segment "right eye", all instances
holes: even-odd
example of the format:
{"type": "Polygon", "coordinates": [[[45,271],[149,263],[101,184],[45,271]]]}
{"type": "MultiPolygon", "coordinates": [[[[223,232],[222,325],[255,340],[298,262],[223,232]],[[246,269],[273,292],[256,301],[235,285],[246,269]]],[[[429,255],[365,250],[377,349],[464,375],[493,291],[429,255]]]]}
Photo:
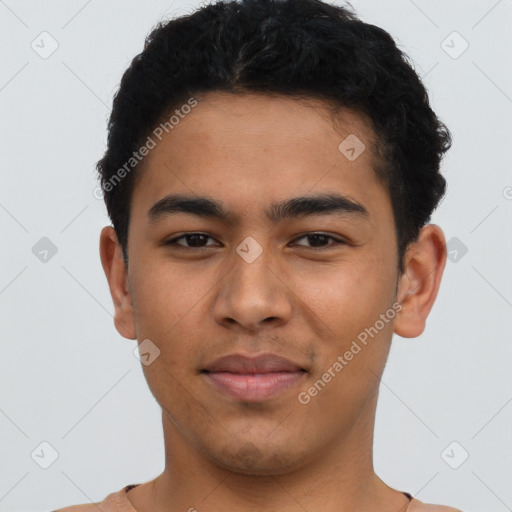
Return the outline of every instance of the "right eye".
{"type": "Polygon", "coordinates": [[[214,240],[212,237],[204,233],[188,233],[167,241],[164,245],[177,245],[192,249],[200,249],[206,247],[212,244],[204,245],[204,242],[209,239],[214,240]],[[179,243],[180,240],[184,240],[188,245],[183,243],[179,243]]]}

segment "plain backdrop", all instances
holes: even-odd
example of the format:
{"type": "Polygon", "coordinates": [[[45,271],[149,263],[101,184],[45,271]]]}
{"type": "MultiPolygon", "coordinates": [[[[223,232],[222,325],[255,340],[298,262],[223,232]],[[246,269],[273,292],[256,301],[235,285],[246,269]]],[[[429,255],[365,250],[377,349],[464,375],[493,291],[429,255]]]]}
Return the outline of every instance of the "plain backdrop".
{"type": "MultiPolygon", "coordinates": [[[[147,387],[139,361],[133,354],[137,342],[123,339],[114,328],[112,302],[100,262],[98,248],[100,228],[110,223],[103,202],[95,197],[94,165],[105,149],[107,121],[112,99],[124,70],[142,48],[146,34],[160,19],[190,12],[201,4],[187,1],[79,0],[58,1],[0,0],[0,172],[1,265],[0,270],[0,511],[43,512],[73,504],[97,501],[128,484],[146,482],[162,472],[164,460],[160,410],[147,387]]],[[[382,381],[375,430],[375,467],[379,476],[389,485],[426,502],[448,504],[469,512],[512,511],[512,379],[511,374],[512,264],[512,114],[512,0],[451,1],[395,0],[385,1],[352,1],[360,17],[389,31],[414,62],[429,91],[434,110],[453,132],[453,147],[442,165],[449,191],[431,220],[443,228],[451,252],[439,294],[423,335],[415,339],[395,338],[382,381]]]]}

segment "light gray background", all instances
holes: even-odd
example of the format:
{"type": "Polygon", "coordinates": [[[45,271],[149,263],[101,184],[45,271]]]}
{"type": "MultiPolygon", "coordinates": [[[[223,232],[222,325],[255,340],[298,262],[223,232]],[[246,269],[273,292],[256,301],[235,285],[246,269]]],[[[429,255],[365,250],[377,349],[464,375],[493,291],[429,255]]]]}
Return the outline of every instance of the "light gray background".
{"type": "MultiPolygon", "coordinates": [[[[98,0],[46,1],[0,0],[1,187],[0,191],[1,253],[0,296],[1,330],[0,377],[0,511],[46,511],[73,504],[97,501],[128,484],[149,481],[162,471],[164,459],[159,408],[147,388],[139,361],[132,355],[137,343],[122,338],[114,328],[112,303],[97,251],[100,228],[109,223],[103,202],[94,197],[95,181],[93,167],[105,148],[106,122],[114,90],[131,59],[141,51],[145,35],[160,18],[193,11],[198,2],[98,0]],[[42,469],[30,455],[45,441],[54,447],[59,457],[48,469],[42,469]],[[43,237],[48,237],[59,251],[44,264],[31,249],[43,237]],[[52,41],[40,32],[47,31],[58,43],[58,49],[45,60],[31,48],[32,41],[48,50],[52,41]]],[[[512,397],[510,321],[512,317],[512,175],[511,171],[512,109],[512,4],[511,0],[460,1],[392,0],[352,2],[362,19],[387,29],[414,61],[429,90],[433,107],[454,134],[454,146],[442,165],[449,184],[447,195],[432,220],[443,227],[447,240],[457,237],[469,250],[447,265],[441,289],[424,334],[416,339],[394,338],[391,356],[383,376],[376,422],[375,470],[388,485],[409,492],[422,501],[453,505],[467,512],[512,510],[512,397]],[[456,470],[444,462],[459,463],[464,449],[470,457],[456,470]],[[465,43],[454,31],[470,44],[467,50],[455,59],[465,43]],[[444,449],[454,441],[458,443],[453,451],[444,449]]]]}

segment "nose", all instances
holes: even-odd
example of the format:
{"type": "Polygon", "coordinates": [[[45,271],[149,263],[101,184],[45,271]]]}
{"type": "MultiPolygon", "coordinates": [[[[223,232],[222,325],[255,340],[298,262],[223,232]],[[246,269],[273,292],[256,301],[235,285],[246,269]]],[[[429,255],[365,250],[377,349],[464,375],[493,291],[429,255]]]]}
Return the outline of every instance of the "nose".
{"type": "Polygon", "coordinates": [[[214,309],[214,317],[217,323],[233,329],[234,327],[244,331],[255,331],[268,327],[278,327],[289,321],[293,310],[293,293],[287,285],[283,277],[279,276],[279,271],[272,263],[268,249],[263,251],[257,259],[251,262],[245,260],[237,254],[234,255],[234,262],[232,268],[221,282],[221,287],[215,300],[214,309]]]}

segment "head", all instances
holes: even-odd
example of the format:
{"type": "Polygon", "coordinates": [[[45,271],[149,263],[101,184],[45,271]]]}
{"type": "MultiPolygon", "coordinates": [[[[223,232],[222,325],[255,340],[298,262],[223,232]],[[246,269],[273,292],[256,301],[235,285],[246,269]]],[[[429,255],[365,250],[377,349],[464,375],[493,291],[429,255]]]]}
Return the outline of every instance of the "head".
{"type": "Polygon", "coordinates": [[[97,166],[112,227],[105,227],[101,236],[101,256],[114,302],[116,328],[125,338],[151,341],[161,353],[151,364],[143,367],[151,391],[174,426],[189,443],[215,463],[243,472],[285,471],[330,450],[362,419],[361,411],[374,412],[380,375],[384,368],[393,332],[409,338],[421,334],[438,290],[446,258],[442,230],[427,223],[445,191],[445,181],[439,172],[441,157],[451,144],[449,132],[432,111],[424,86],[406,58],[386,31],[360,21],[352,11],[313,0],[245,1],[210,4],[191,14],[160,24],[148,36],[143,52],[134,58],[116,94],[110,120],[107,152],[97,166]],[[207,383],[203,371],[214,358],[231,353],[257,354],[271,352],[292,360],[305,371],[299,384],[265,401],[242,401],[224,396],[207,383]]]}

